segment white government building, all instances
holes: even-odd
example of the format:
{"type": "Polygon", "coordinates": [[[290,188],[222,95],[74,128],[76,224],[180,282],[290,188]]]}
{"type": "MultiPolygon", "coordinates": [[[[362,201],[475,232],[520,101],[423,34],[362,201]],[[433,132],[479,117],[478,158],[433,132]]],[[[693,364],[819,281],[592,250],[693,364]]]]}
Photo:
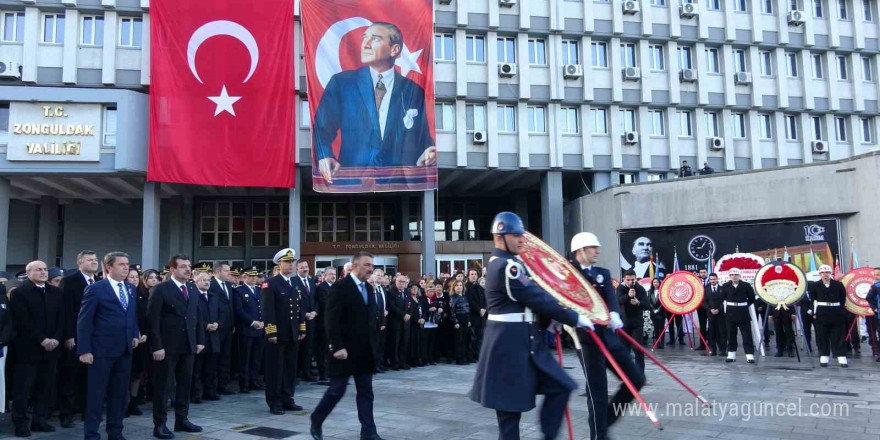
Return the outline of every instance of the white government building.
{"type": "Polygon", "coordinates": [[[278,246],[291,245],[318,267],[338,266],[353,250],[366,249],[380,255],[382,267],[409,273],[446,271],[482,265],[491,249],[489,225],[499,210],[513,210],[557,249],[565,249],[563,205],[584,195],[620,184],[673,178],[684,159],[696,170],[706,162],[718,172],[761,169],[841,159],[876,150],[880,59],[880,14],[876,0],[712,0],[673,3],[669,0],[435,0],[435,76],[440,185],[438,192],[340,196],[319,195],[310,188],[311,157],[300,17],[294,19],[300,129],[297,138],[298,187],[291,190],[197,187],[145,182],[149,109],[149,0],[0,0],[0,267],[19,268],[36,257],[69,268],[79,249],[125,250],[146,267],[158,267],[171,252],[185,251],[197,261],[233,260],[237,265],[266,267],[278,246]],[[15,133],[16,124],[50,123],[61,113],[85,128],[74,149],[56,134],[15,133]],[[27,149],[23,139],[34,139],[54,155],[27,149]],[[434,217],[434,228],[424,229],[422,219],[434,217]]]}

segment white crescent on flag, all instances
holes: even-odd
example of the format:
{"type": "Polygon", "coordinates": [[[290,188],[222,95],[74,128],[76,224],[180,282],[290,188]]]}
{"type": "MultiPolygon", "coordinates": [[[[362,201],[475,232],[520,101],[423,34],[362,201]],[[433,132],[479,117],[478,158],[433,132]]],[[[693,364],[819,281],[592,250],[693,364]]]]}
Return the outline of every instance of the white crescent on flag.
{"type": "MultiPolygon", "coordinates": [[[[353,17],[338,21],[329,27],[320,40],[316,50],[315,59],[315,71],[321,86],[325,89],[333,75],[342,71],[339,55],[339,49],[342,39],[350,32],[358,28],[370,26],[372,22],[364,17],[353,17]]],[[[404,43],[400,55],[395,62],[396,66],[400,67],[402,76],[406,77],[412,70],[420,74],[422,73],[417,61],[424,49],[419,49],[412,53],[404,43]]]]}

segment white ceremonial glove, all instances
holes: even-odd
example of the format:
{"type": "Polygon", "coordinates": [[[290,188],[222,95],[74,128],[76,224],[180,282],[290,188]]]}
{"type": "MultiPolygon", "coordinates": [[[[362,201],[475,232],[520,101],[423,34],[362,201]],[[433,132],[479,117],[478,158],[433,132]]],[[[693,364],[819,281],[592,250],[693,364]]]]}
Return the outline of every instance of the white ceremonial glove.
{"type": "Polygon", "coordinates": [[[554,333],[561,333],[563,330],[563,325],[557,321],[553,320],[551,320],[551,322],[549,326],[545,329],[549,332],[554,333]]]}
{"type": "Polygon", "coordinates": [[[812,315],[812,309],[808,309],[807,312],[808,315],[812,315]]]}
{"type": "Polygon", "coordinates": [[[611,312],[610,315],[610,326],[613,331],[615,331],[624,327],[624,325],[620,317],[619,313],[615,312],[611,312]]]}
{"type": "Polygon", "coordinates": [[[580,327],[587,328],[594,331],[595,329],[594,325],[590,319],[584,316],[580,315],[578,319],[578,324],[576,324],[580,327]]]}

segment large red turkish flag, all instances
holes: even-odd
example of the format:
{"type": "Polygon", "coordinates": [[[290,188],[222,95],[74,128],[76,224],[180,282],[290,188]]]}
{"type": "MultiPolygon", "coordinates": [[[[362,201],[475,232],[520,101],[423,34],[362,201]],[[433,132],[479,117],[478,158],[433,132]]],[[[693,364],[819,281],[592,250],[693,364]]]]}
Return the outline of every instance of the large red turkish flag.
{"type": "Polygon", "coordinates": [[[186,0],[154,0],[151,5],[151,75],[149,160],[147,178],[152,181],[207,185],[264,187],[292,187],[294,183],[295,100],[293,62],[293,0],[261,0],[258,6],[249,7],[239,0],[214,0],[208,3],[186,0]]]}

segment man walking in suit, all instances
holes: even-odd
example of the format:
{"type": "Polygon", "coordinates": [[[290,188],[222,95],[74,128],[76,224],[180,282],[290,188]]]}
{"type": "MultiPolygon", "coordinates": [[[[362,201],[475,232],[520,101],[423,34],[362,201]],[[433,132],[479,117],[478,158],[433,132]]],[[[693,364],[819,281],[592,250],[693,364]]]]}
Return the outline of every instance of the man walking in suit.
{"type": "Polygon", "coordinates": [[[332,285],[336,282],[336,272],[334,268],[327,268],[323,274],[323,282],[316,287],[316,293],[315,297],[317,306],[317,314],[322,318],[316,319],[316,333],[315,346],[319,376],[319,380],[323,382],[327,380],[327,371],[328,341],[326,333],[325,316],[327,303],[332,285]]]}
{"type": "Polygon", "coordinates": [[[330,386],[319,403],[311,417],[311,434],[314,440],[323,440],[322,431],[322,424],[345,394],[349,378],[353,376],[357,392],[356,401],[361,429],[360,440],[381,440],[377,432],[373,416],[373,405],[372,376],[375,369],[375,356],[376,304],[373,288],[366,282],[373,270],[373,256],[365,252],[360,252],[352,258],[352,273],[332,287],[327,307],[327,314],[325,318],[332,356],[329,366],[330,386]]]}
{"type": "Polygon", "coordinates": [[[234,294],[234,309],[236,314],[237,332],[239,339],[239,393],[249,393],[249,388],[260,389],[265,388],[257,382],[257,376],[261,363],[264,325],[260,314],[259,289],[254,283],[258,273],[256,266],[244,272],[244,284],[236,288],[234,294]]]}
{"type": "Polygon", "coordinates": [[[302,298],[302,306],[305,314],[306,322],[306,334],[304,339],[300,343],[298,354],[298,367],[302,380],[308,382],[314,382],[315,379],[311,372],[312,356],[314,349],[316,318],[317,314],[315,297],[316,291],[316,286],[313,278],[309,276],[309,265],[307,260],[301,259],[296,261],[296,276],[291,279],[294,289],[299,291],[302,298]]]}
{"type": "Polygon", "coordinates": [[[58,401],[60,423],[63,428],[72,428],[75,414],[80,412],[84,403],[86,370],[78,358],[76,346],[78,318],[84,291],[89,286],[95,283],[95,275],[99,269],[99,261],[95,252],[90,250],[83,250],[77,254],[77,270],[64,277],[61,284],[64,308],[64,346],[59,359],[60,387],[60,395],[58,401]]]}
{"type": "Polygon", "coordinates": [[[328,183],[332,183],[333,175],[342,167],[425,166],[434,166],[437,156],[425,111],[425,92],[419,85],[396,72],[393,65],[403,49],[403,37],[399,28],[392,23],[376,22],[366,29],[361,47],[361,61],[366,65],[356,70],[340,72],[332,77],[326,87],[316,112],[313,134],[317,164],[322,176],[328,183]],[[339,131],[341,146],[338,156],[334,155],[332,145],[339,131]]]}
{"type": "Polygon", "coordinates": [[[87,288],[84,293],[77,326],[77,334],[79,361],[88,366],[88,386],[85,410],[85,421],[84,434],[85,440],[100,440],[99,428],[105,397],[107,402],[107,420],[106,429],[109,440],[125,440],[122,434],[124,411],[129,392],[132,353],[139,343],[140,335],[137,319],[136,287],[126,282],[129,271],[129,256],[122,252],[110,252],[103,257],[105,278],[87,288]]]}
{"type": "Polygon", "coordinates": [[[230,377],[232,346],[232,332],[234,324],[234,314],[232,296],[233,286],[231,282],[230,265],[226,262],[220,262],[214,269],[214,277],[211,281],[209,291],[218,297],[218,322],[219,326],[217,330],[220,338],[220,347],[217,367],[218,393],[225,395],[232,394],[227,388],[230,377]]]}
{"type": "Polygon", "coordinates": [[[305,338],[306,328],[305,312],[301,304],[302,299],[292,285],[292,277],[294,277],[294,251],[288,248],[277,252],[272,261],[280,265],[280,273],[261,285],[260,307],[265,326],[264,329],[267,340],[265,373],[266,379],[266,400],[271,413],[278,415],[283,414],[284,410],[300,412],[303,408],[295,403],[295,381],[297,369],[297,351],[299,341],[305,338]]]}
{"type": "Polygon", "coordinates": [[[26,266],[27,280],[13,292],[9,305],[16,333],[11,349],[15,352],[15,376],[13,386],[13,404],[12,417],[15,428],[15,435],[21,437],[30,436],[31,431],[44,432],[52,432],[56,429],[46,422],[50,415],[49,406],[53,400],[56,377],[57,362],[60,355],[58,348],[63,335],[64,316],[61,290],[48,284],[48,268],[43,261],[33,261],[26,266]],[[31,400],[33,405],[33,421],[27,416],[28,405],[31,400]]]}
{"type": "Polygon", "coordinates": [[[161,439],[172,439],[175,435],[166,427],[167,415],[167,387],[169,376],[173,375],[176,385],[174,408],[175,412],[174,431],[201,432],[202,428],[190,422],[188,418],[190,389],[195,355],[204,349],[204,332],[199,330],[205,325],[198,320],[198,292],[186,285],[192,274],[191,260],[188,256],[178,254],[169,259],[170,278],[155,287],[148,301],[149,342],[151,346],[155,372],[153,387],[153,407],[154,437],[161,439]]]}

